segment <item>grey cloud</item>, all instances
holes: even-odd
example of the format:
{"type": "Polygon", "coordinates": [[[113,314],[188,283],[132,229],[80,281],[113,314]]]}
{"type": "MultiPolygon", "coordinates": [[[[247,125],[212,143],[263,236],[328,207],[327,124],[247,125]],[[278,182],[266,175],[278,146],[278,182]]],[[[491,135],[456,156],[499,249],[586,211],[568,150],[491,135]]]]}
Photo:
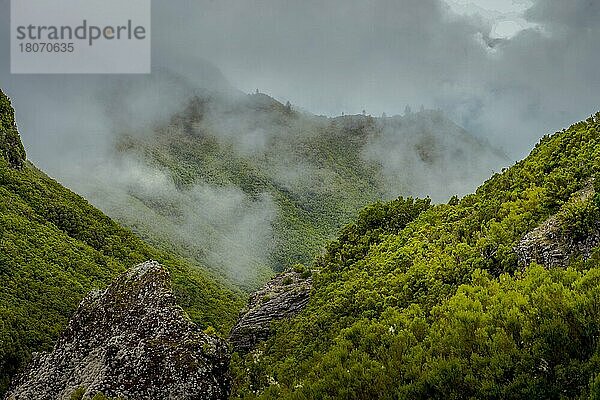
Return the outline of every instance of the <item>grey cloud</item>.
{"type": "Polygon", "coordinates": [[[582,31],[588,29],[597,29],[598,18],[600,17],[600,3],[593,0],[578,0],[567,3],[559,0],[547,0],[543,1],[539,1],[532,6],[526,13],[526,17],[532,21],[548,25],[554,25],[563,27],[570,31],[582,31]]]}
{"type": "Polygon", "coordinates": [[[443,109],[472,132],[504,148],[515,159],[523,156],[542,135],[585,117],[599,109],[595,96],[600,86],[597,73],[599,48],[597,21],[598,3],[584,0],[565,3],[557,0],[538,0],[523,17],[537,25],[508,40],[495,43],[493,48],[488,48],[493,21],[477,15],[468,17],[456,15],[440,0],[323,1],[287,2],[269,0],[219,1],[161,3],[157,10],[170,22],[159,26],[157,35],[160,47],[171,41],[179,44],[179,49],[199,54],[219,65],[235,85],[249,92],[256,87],[318,114],[358,113],[363,109],[376,115],[382,112],[393,114],[403,110],[406,104],[443,109]],[[160,31],[177,23],[186,27],[167,36],[160,31]],[[177,12],[185,8],[185,17],[177,12]]]}
{"type": "Polygon", "coordinates": [[[136,229],[140,229],[139,234],[152,240],[158,238],[171,239],[170,243],[180,246],[174,250],[190,257],[203,260],[211,269],[231,281],[243,286],[252,286],[261,274],[268,274],[270,247],[273,235],[272,225],[277,215],[277,207],[269,195],[265,193],[252,199],[240,189],[233,186],[215,186],[207,184],[197,184],[185,189],[178,188],[168,174],[131,155],[117,156],[94,163],[84,163],[94,174],[81,174],[79,170],[62,171],[60,176],[85,197],[93,199],[95,204],[110,215],[136,229]],[[163,212],[159,214],[151,204],[161,204],[163,212]]]}
{"type": "Polygon", "coordinates": [[[363,150],[363,157],[368,160],[375,161],[383,167],[382,171],[392,198],[397,196],[400,191],[404,196],[430,197],[437,202],[447,201],[449,193],[462,196],[475,190],[480,183],[489,177],[490,173],[504,163],[504,155],[492,149],[486,144],[472,137],[459,127],[444,118],[442,112],[432,111],[424,111],[417,114],[410,114],[403,117],[396,116],[379,121],[378,133],[363,150]]]}
{"type": "MultiPolygon", "coordinates": [[[[523,156],[543,133],[561,128],[596,111],[599,107],[595,95],[600,87],[598,68],[598,2],[587,0],[538,0],[523,16],[538,26],[488,48],[493,23],[484,16],[456,16],[442,0],[382,0],[367,2],[356,0],[305,1],[251,0],[154,1],[153,5],[153,64],[185,77],[193,86],[233,90],[232,86],[250,92],[256,88],[318,114],[358,113],[365,109],[374,115],[399,113],[406,104],[442,109],[473,133],[503,147],[515,159],[523,156]],[[221,74],[204,60],[218,66],[232,83],[228,85],[221,74]]],[[[85,87],[87,77],[21,77],[8,75],[8,59],[0,59],[0,78],[18,104],[40,103],[48,91],[45,86],[52,81],[71,82],[75,86],[85,87]]],[[[33,155],[43,161],[42,151],[37,150],[36,141],[44,149],[43,133],[25,117],[22,124],[35,126],[24,135],[33,155]]],[[[1,0],[2,38],[0,45],[4,55],[8,45],[8,0],[1,0]]],[[[61,98],[53,100],[59,107],[61,98]]]]}

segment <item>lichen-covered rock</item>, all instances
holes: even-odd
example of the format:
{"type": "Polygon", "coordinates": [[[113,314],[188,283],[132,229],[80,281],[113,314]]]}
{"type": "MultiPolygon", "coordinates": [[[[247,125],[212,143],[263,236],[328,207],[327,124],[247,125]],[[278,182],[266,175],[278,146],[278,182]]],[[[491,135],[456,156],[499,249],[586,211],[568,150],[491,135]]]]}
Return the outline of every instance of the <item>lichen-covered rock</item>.
{"type": "Polygon", "coordinates": [[[14,110],[8,97],[0,90],[0,158],[3,158],[11,168],[20,168],[24,165],[26,157],[25,150],[22,144],[16,125],[14,114],[14,110]]]}
{"type": "MultiPolygon", "coordinates": [[[[534,262],[547,268],[562,267],[567,267],[574,258],[581,257],[585,259],[589,258],[596,247],[600,245],[600,221],[596,221],[587,231],[585,235],[576,236],[563,229],[564,222],[562,221],[563,217],[560,212],[549,218],[536,228],[524,236],[517,244],[514,249],[517,255],[519,264],[523,268],[534,262]]],[[[569,203],[583,203],[591,200],[595,193],[591,184],[574,194],[569,203]]]]}
{"type": "Polygon", "coordinates": [[[220,339],[203,333],[186,315],[178,305],[170,288],[170,280],[168,271],[156,262],[147,262],[127,271],[105,290],[93,292],[82,301],[77,311],[51,353],[37,354],[28,369],[18,378],[6,396],[6,400],[44,400],[69,399],[72,393],[79,389],[85,393],[83,398],[88,399],[99,393],[112,397],[131,400],[144,399],[227,399],[229,390],[228,367],[229,358],[226,343],[220,339]]]}
{"type": "Polygon", "coordinates": [[[251,351],[258,343],[267,339],[271,332],[270,326],[271,322],[296,315],[307,305],[312,287],[312,276],[306,276],[310,273],[290,271],[277,275],[260,290],[252,294],[245,309],[241,312],[240,316],[230,335],[230,341],[234,351],[243,352],[251,351]]]}

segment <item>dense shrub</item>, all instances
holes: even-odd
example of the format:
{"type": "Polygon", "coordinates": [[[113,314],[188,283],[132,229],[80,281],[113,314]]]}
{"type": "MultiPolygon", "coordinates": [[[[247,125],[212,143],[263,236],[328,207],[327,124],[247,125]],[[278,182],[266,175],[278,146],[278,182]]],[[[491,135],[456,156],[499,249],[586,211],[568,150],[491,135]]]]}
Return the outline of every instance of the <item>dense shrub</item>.
{"type": "Polygon", "coordinates": [[[600,172],[600,114],[561,132],[543,138],[529,157],[490,179],[471,195],[432,207],[424,200],[402,199],[365,208],[357,222],[343,229],[338,240],[331,243],[326,254],[315,261],[321,270],[314,278],[314,287],[309,305],[298,317],[275,324],[276,334],[250,356],[234,356],[235,396],[243,398],[280,399],[521,399],[598,398],[600,383],[600,287],[599,250],[587,261],[576,260],[570,268],[548,270],[534,264],[522,269],[513,248],[519,239],[553,214],[572,230],[567,234],[583,236],[598,224],[597,200],[576,200],[581,190],[589,190],[590,179],[600,172]]]}

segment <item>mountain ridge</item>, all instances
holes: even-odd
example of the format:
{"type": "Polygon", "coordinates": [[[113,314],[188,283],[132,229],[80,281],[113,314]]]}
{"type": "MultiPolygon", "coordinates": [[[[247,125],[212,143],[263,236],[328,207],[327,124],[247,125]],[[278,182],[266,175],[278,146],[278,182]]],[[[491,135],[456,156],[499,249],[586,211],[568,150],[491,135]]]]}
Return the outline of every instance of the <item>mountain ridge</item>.
{"type": "Polygon", "coordinates": [[[351,115],[331,118],[305,113],[262,93],[231,97],[196,94],[177,113],[144,132],[124,131],[117,134],[114,159],[110,159],[108,170],[122,164],[122,169],[140,171],[122,182],[115,182],[115,173],[108,173],[105,180],[90,185],[89,179],[71,185],[109,214],[155,245],[164,246],[184,257],[208,264],[216,274],[227,275],[232,283],[251,290],[263,285],[273,270],[281,271],[297,263],[308,263],[361,208],[374,201],[396,197],[398,193],[413,195],[431,192],[437,201],[467,190],[469,185],[506,162],[504,155],[460,128],[438,111],[425,111],[404,116],[377,118],[367,115],[351,115]],[[254,238],[250,240],[247,225],[240,221],[253,221],[254,238]],[[229,221],[227,215],[237,215],[237,221],[229,221]],[[147,215],[157,215],[146,222],[147,215]],[[153,224],[159,217],[162,223],[153,224]]]}
{"type": "MultiPolygon", "coordinates": [[[[600,212],[600,113],[559,132],[543,137],[527,157],[489,178],[471,194],[451,197],[447,203],[409,197],[371,203],[325,247],[308,268],[299,264],[252,296],[231,336],[237,347],[231,359],[232,398],[257,399],[336,398],[429,399],[434,398],[530,399],[563,398],[582,399],[600,395],[600,268],[599,230],[600,212]]],[[[148,246],[28,163],[18,169],[0,158],[0,233],[0,274],[6,284],[1,292],[0,318],[9,329],[0,329],[2,384],[26,363],[33,349],[48,349],[77,303],[89,289],[104,285],[133,261],[158,258],[170,267],[176,298],[200,328],[216,327],[222,335],[229,332],[243,296],[188,262],[148,246]],[[28,337],[29,328],[51,316],[58,321],[28,337]]],[[[248,147],[233,160],[196,151],[205,145],[227,154],[227,146],[236,146],[237,136],[226,146],[207,130],[215,121],[206,118],[203,102],[192,103],[189,115],[177,116],[154,138],[129,137],[119,144],[124,152],[135,149],[164,168],[173,188],[194,188],[195,197],[178,205],[191,206],[202,215],[209,201],[225,203],[228,197],[253,205],[259,210],[269,208],[265,188],[278,189],[269,195],[298,206],[297,210],[323,210],[322,199],[335,194],[328,179],[317,180],[324,192],[315,191],[313,181],[305,182],[308,192],[266,178],[248,159],[266,168],[272,160],[267,153],[258,156],[248,147]],[[239,187],[215,190],[197,183],[208,177],[222,183],[238,182],[239,187]],[[224,175],[210,174],[223,165],[230,167],[224,175]]],[[[381,134],[383,151],[387,142],[415,145],[408,139],[373,130],[377,122],[370,116],[352,116],[338,121],[345,129],[313,130],[304,138],[297,126],[289,127],[290,108],[261,97],[260,106],[276,107],[275,122],[296,140],[290,147],[303,156],[314,156],[315,166],[335,166],[333,176],[353,175],[332,151],[342,138],[357,146],[370,134],[381,134]],[[327,151],[317,153],[315,143],[327,151]]],[[[166,219],[181,216],[176,199],[149,186],[146,191],[134,191],[137,200],[166,219]]],[[[432,135],[430,120],[411,122],[409,116],[390,121],[432,135]]],[[[435,147],[425,145],[411,154],[425,163],[436,158],[435,147]]],[[[246,225],[256,231],[254,223],[268,214],[259,214],[246,225]]],[[[462,158],[458,150],[444,153],[444,157],[462,158]]],[[[263,123],[260,119],[242,122],[258,127],[263,123]]],[[[343,155],[356,161],[361,152],[343,155]]],[[[221,208],[220,216],[228,215],[230,208],[221,208]]]]}
{"type": "MultiPolygon", "coordinates": [[[[224,336],[233,324],[245,296],[205,270],[201,265],[189,263],[167,252],[155,249],[90,205],[86,200],[62,186],[22,158],[6,160],[1,152],[0,159],[0,394],[8,387],[10,378],[23,369],[33,352],[48,350],[64,328],[80,301],[90,290],[103,287],[114,277],[127,268],[150,259],[158,260],[169,267],[177,300],[193,321],[203,328],[211,327],[224,336]]],[[[4,93],[0,91],[3,110],[2,121],[9,121],[8,127],[14,127],[13,110],[4,93]]],[[[24,152],[17,151],[17,155],[24,157],[24,152]]],[[[14,139],[8,149],[13,150],[14,139]]],[[[12,134],[19,135],[15,129],[12,134]]]]}
{"type": "Polygon", "coordinates": [[[307,307],[296,316],[273,323],[272,336],[247,355],[233,355],[234,398],[257,399],[326,398],[409,398],[414,399],[471,398],[496,399],[595,398],[599,393],[600,315],[595,305],[600,297],[600,253],[598,242],[585,239],[597,236],[600,213],[600,113],[561,131],[542,138],[528,157],[489,179],[472,194],[432,206],[403,197],[391,203],[375,204],[363,210],[355,223],[346,226],[312,267],[320,271],[313,276],[313,287],[307,307]],[[561,237],[570,237],[588,246],[566,260],[566,266],[540,265],[542,260],[529,259],[524,266],[517,253],[516,244],[547,222],[552,217],[561,237]]]}

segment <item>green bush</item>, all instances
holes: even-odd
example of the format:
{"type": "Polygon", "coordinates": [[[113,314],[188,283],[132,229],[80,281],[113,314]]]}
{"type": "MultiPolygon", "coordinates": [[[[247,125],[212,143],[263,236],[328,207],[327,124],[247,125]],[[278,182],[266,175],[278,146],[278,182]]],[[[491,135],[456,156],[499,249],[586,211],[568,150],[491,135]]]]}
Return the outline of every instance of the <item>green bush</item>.
{"type": "Polygon", "coordinates": [[[598,219],[598,208],[593,201],[570,201],[600,170],[600,114],[561,132],[543,138],[527,158],[487,181],[474,194],[432,207],[427,200],[400,199],[367,207],[360,213],[357,222],[344,228],[315,264],[320,267],[307,308],[295,318],[274,323],[275,335],[253,354],[233,358],[234,398],[261,399],[568,399],[598,398],[600,364],[600,277],[598,249],[588,261],[577,260],[571,268],[548,270],[536,265],[518,266],[514,246],[522,237],[551,216],[559,213],[573,232],[586,232],[598,219]]]}
{"type": "Polygon", "coordinates": [[[81,387],[80,387],[73,392],[70,397],[70,400],[82,400],[84,395],[85,395],[86,389],[87,388],[81,387]]]}
{"type": "Polygon", "coordinates": [[[596,205],[596,207],[600,209],[600,176],[597,176],[594,181],[594,201],[596,205]]]}

